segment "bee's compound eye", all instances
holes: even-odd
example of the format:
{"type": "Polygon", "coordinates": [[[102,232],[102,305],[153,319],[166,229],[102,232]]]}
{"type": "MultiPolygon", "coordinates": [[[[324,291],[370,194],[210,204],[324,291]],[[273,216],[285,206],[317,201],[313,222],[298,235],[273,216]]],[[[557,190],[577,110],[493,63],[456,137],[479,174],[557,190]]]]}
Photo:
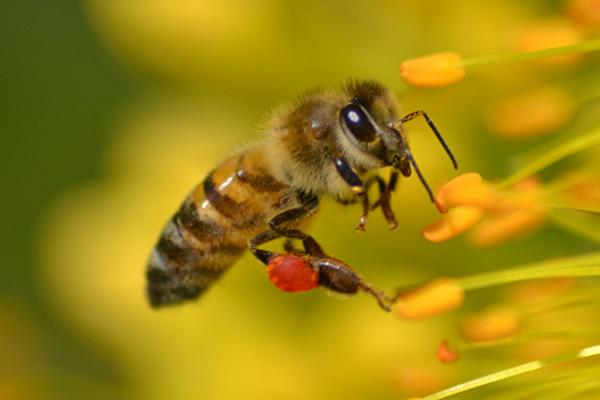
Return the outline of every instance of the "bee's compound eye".
{"type": "Polygon", "coordinates": [[[340,112],[341,119],[350,132],[353,134],[356,139],[362,142],[372,142],[376,137],[376,130],[366,114],[360,106],[356,103],[352,103],[343,107],[340,112]]]}

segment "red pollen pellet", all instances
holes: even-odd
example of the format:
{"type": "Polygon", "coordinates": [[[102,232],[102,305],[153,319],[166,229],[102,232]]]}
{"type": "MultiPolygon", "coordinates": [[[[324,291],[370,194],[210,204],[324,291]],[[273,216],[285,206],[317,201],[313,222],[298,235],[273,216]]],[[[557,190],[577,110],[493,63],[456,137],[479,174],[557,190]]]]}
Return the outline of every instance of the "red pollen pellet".
{"type": "Polygon", "coordinates": [[[277,256],[270,260],[267,269],[267,274],[270,281],[281,290],[287,292],[298,292],[307,291],[318,287],[318,273],[311,267],[306,259],[300,256],[293,254],[286,254],[277,256]]]}

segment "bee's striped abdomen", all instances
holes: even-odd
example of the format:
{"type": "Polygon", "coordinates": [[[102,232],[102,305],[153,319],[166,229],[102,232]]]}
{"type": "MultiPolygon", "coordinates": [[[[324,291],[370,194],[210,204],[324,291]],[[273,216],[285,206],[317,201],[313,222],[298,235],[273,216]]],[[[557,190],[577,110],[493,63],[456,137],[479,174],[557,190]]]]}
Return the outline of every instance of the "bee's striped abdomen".
{"type": "Polygon", "coordinates": [[[197,206],[189,197],[169,223],[165,227],[149,261],[147,272],[149,301],[154,306],[176,303],[189,299],[197,297],[220,277],[222,273],[240,257],[246,247],[246,243],[234,243],[222,242],[224,231],[218,223],[207,216],[199,215],[197,206]]]}
{"type": "Polygon", "coordinates": [[[253,153],[246,152],[228,160],[211,173],[186,199],[179,210],[166,225],[151,255],[147,270],[147,290],[150,303],[154,306],[168,305],[196,298],[208,288],[232,265],[240,258],[247,246],[248,240],[268,228],[268,220],[289,206],[286,193],[289,189],[273,179],[269,174],[263,173],[257,175],[252,168],[243,166],[244,159],[253,153]]]}

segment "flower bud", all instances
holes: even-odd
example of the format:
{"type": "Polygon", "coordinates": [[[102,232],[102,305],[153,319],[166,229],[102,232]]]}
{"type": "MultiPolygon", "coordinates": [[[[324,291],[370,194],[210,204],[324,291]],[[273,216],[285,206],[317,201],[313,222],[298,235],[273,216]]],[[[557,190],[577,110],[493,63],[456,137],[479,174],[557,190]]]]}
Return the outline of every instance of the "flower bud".
{"type": "Polygon", "coordinates": [[[410,59],[403,62],[400,66],[400,74],[402,78],[407,84],[418,87],[429,87],[429,88],[446,86],[462,80],[465,75],[465,71],[460,65],[461,57],[458,53],[452,52],[440,52],[418,58],[410,59]]]}
{"type": "Polygon", "coordinates": [[[444,212],[449,208],[465,205],[486,207],[495,201],[495,197],[492,186],[486,182],[484,182],[478,173],[471,172],[463,174],[453,179],[440,187],[436,195],[436,205],[440,211],[444,212]]]}
{"type": "Polygon", "coordinates": [[[577,280],[572,277],[555,278],[535,280],[520,282],[509,286],[507,290],[507,298],[510,302],[525,305],[538,304],[556,299],[569,294],[577,289],[577,280]]]}
{"type": "MultiPolygon", "coordinates": [[[[531,25],[521,32],[517,46],[520,51],[533,51],[575,44],[582,40],[582,35],[574,26],[563,20],[546,20],[531,25]]],[[[582,54],[569,54],[539,59],[537,62],[549,65],[566,66],[574,63],[581,59],[582,54]]]]}
{"type": "Polygon", "coordinates": [[[456,308],[460,306],[464,299],[464,292],[457,280],[450,278],[437,278],[400,296],[398,301],[393,308],[396,314],[401,317],[412,319],[425,317],[445,312],[456,308]]]}
{"type": "Polygon", "coordinates": [[[528,209],[521,209],[503,212],[489,217],[480,223],[472,232],[470,239],[473,244],[482,247],[488,247],[496,245],[512,237],[534,230],[541,225],[545,219],[546,211],[542,206],[528,209]]]}
{"type": "Polygon", "coordinates": [[[407,397],[410,396],[407,400],[422,400],[422,396],[442,389],[451,383],[448,376],[441,366],[435,366],[438,368],[433,368],[429,365],[423,365],[417,362],[406,362],[406,365],[398,366],[392,371],[393,383],[396,389],[407,397]]]}
{"type": "Polygon", "coordinates": [[[600,205],[600,177],[593,174],[578,173],[580,174],[572,174],[562,177],[565,181],[569,182],[567,186],[562,192],[562,195],[568,200],[577,203],[581,203],[593,205],[600,205]]]}
{"type": "Polygon", "coordinates": [[[556,87],[546,87],[506,98],[493,105],[486,113],[486,123],[489,129],[501,136],[514,138],[519,137],[532,137],[555,131],[569,121],[575,112],[575,103],[573,99],[565,90],[556,87]]]}
{"type": "Polygon", "coordinates": [[[521,325],[520,315],[516,310],[509,307],[499,307],[490,309],[481,313],[468,316],[461,321],[460,326],[461,331],[467,340],[474,342],[489,341],[502,339],[515,334],[520,329],[521,325]]]}
{"type": "Polygon", "coordinates": [[[575,23],[580,26],[594,28],[600,28],[600,0],[568,0],[566,6],[566,11],[570,19],[575,23]]]}
{"type": "Polygon", "coordinates": [[[480,221],[483,216],[483,212],[479,207],[469,206],[460,206],[451,209],[440,219],[432,224],[424,228],[421,233],[426,240],[435,243],[443,242],[456,236],[468,229],[480,221]]]}

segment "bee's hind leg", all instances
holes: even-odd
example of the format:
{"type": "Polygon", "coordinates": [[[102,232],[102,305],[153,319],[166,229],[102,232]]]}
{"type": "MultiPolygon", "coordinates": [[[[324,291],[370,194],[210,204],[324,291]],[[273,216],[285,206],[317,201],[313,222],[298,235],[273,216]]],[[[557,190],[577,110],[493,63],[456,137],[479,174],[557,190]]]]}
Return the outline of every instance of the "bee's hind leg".
{"type": "Polygon", "coordinates": [[[277,233],[269,230],[261,233],[256,236],[249,241],[249,247],[253,255],[260,261],[264,264],[268,264],[271,259],[276,255],[270,251],[258,248],[258,246],[276,239],[282,236],[277,233]]]}
{"type": "Polygon", "coordinates": [[[297,248],[294,243],[293,241],[293,239],[289,239],[289,238],[285,240],[283,244],[283,250],[287,253],[303,253],[303,250],[297,248]]]}
{"type": "Polygon", "coordinates": [[[286,228],[287,224],[295,222],[308,216],[315,210],[318,204],[318,199],[312,198],[301,207],[285,211],[273,218],[268,224],[271,229],[258,235],[250,241],[250,249],[259,260],[265,264],[279,254],[257,248],[261,245],[281,237],[287,238],[284,246],[285,252],[306,256],[307,261],[319,274],[319,285],[336,292],[351,295],[357,294],[361,290],[375,297],[380,306],[386,311],[390,310],[391,301],[387,296],[364,281],[353,268],[341,261],[327,256],[315,239],[311,236],[297,229],[286,228]],[[304,250],[295,249],[292,244],[291,239],[297,239],[302,241],[304,250]]]}
{"type": "Polygon", "coordinates": [[[374,288],[366,282],[360,276],[353,268],[341,261],[333,258],[320,258],[310,257],[310,264],[319,271],[319,285],[335,292],[350,295],[354,295],[361,291],[371,294],[377,301],[380,307],[386,311],[390,311],[392,300],[381,291],[374,288]]]}
{"type": "Polygon", "coordinates": [[[336,170],[340,176],[357,196],[348,201],[349,200],[339,201],[345,204],[351,204],[356,203],[360,198],[362,205],[362,212],[356,229],[364,232],[367,221],[369,212],[371,209],[368,193],[369,188],[377,179],[382,180],[377,176],[371,177],[367,182],[363,182],[359,176],[353,170],[347,160],[343,157],[337,157],[333,159],[336,170]]]}

